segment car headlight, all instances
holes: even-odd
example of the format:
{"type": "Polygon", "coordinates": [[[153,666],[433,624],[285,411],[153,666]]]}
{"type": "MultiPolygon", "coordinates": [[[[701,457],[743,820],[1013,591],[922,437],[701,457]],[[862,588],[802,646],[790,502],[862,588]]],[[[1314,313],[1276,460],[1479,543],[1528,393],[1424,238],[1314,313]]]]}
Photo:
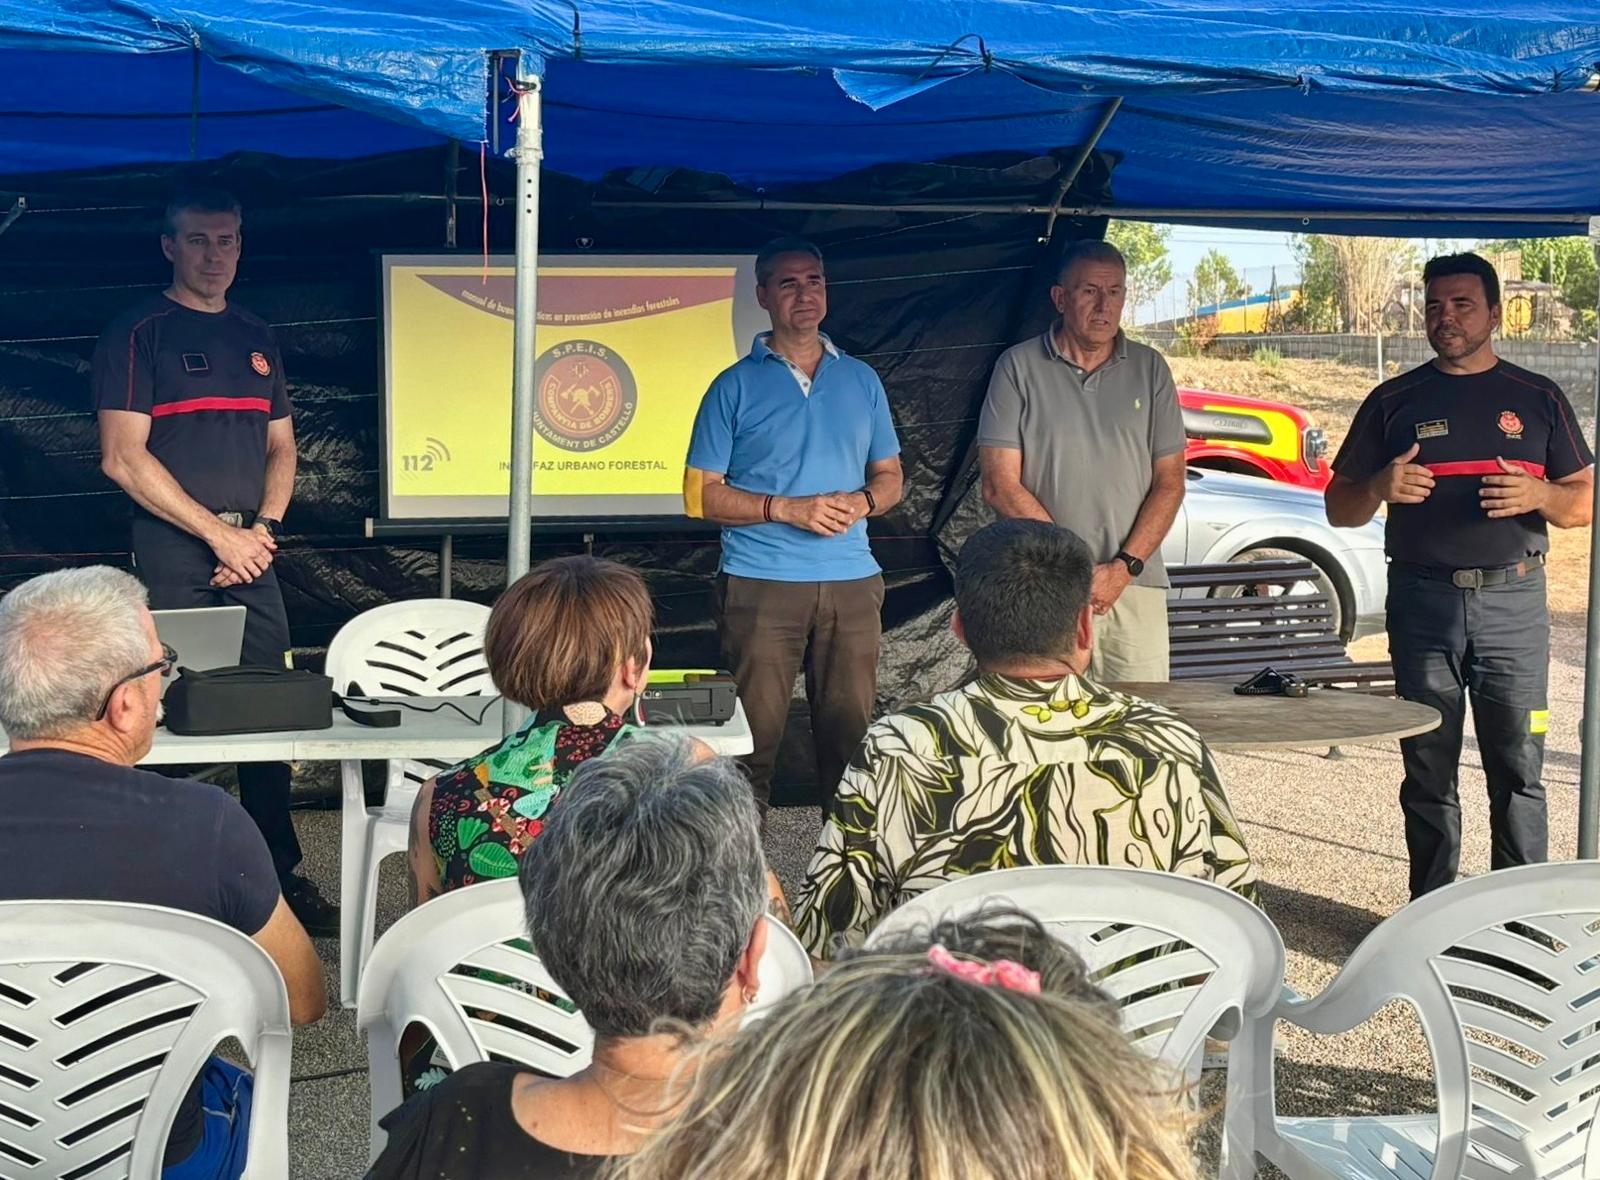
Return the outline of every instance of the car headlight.
{"type": "Polygon", "coordinates": [[[1329,448],[1325,432],[1319,427],[1308,427],[1303,433],[1303,456],[1306,467],[1313,471],[1318,469],[1319,461],[1326,456],[1329,448]]]}

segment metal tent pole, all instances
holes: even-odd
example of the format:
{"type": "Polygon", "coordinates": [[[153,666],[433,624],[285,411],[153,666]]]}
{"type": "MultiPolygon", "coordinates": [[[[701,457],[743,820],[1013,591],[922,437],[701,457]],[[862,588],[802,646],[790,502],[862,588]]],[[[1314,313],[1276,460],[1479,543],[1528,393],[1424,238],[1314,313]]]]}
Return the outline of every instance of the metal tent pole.
{"type": "MultiPolygon", "coordinates": [[[[517,64],[518,130],[514,151],[517,168],[515,258],[514,367],[508,520],[507,585],[529,570],[531,554],[535,388],[540,171],[543,156],[541,78],[527,69],[527,57],[520,57],[517,64]]],[[[505,732],[510,733],[520,724],[526,711],[508,701],[503,712],[505,732]]]]}
{"type": "MultiPolygon", "coordinates": [[[[458,247],[458,181],[460,169],[460,142],[452,138],[446,147],[445,195],[447,206],[445,222],[445,248],[453,252],[458,247]]],[[[453,568],[453,534],[446,532],[441,536],[439,558],[439,598],[448,599],[452,596],[453,568]]]]}
{"type": "MultiPolygon", "coordinates": [[[[1580,730],[1581,754],[1578,841],[1578,857],[1592,859],[1600,855],[1600,545],[1596,544],[1596,522],[1600,522],[1600,478],[1595,481],[1594,516],[1590,526],[1591,538],[1585,656],[1583,707],[1580,730]]],[[[1597,345],[1595,446],[1600,449],[1600,344],[1597,345]]],[[[1600,266],[1600,216],[1589,221],[1590,242],[1600,266]]],[[[1600,314],[1600,291],[1597,291],[1597,314],[1600,314]]]]}
{"type": "Polygon", "coordinates": [[[518,68],[519,118],[516,148],[517,180],[515,258],[514,364],[507,584],[528,571],[531,553],[531,497],[533,493],[533,422],[535,403],[535,385],[540,168],[543,157],[541,79],[536,75],[524,75],[520,58],[518,68]]]}

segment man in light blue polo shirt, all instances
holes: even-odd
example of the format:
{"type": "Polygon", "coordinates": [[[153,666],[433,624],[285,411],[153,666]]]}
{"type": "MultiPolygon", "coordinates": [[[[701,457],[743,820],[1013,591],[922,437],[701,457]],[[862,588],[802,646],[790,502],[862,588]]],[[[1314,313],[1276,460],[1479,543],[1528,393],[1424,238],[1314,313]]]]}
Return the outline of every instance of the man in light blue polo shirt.
{"type": "Polygon", "coordinates": [[[868,543],[865,517],[887,513],[901,498],[900,450],[882,383],[869,365],[841,353],[819,329],[827,310],[824,264],[818,247],[798,238],[782,238],[763,247],[756,259],[757,298],[771,318],[772,330],[756,337],[750,353],[716,377],[702,401],[691,436],[685,482],[686,512],[721,524],[722,557],[717,592],[722,653],[737,681],[755,746],[747,762],[757,801],[764,808],[797,674],[804,667],[820,786],[831,793],[866,732],[874,707],[884,586],[868,543]]]}

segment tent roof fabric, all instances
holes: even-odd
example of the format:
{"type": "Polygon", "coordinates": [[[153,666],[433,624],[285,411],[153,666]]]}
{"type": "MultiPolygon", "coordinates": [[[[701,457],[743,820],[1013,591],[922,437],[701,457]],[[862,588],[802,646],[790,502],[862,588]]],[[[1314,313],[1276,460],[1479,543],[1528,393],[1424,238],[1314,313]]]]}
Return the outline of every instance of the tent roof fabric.
{"type": "Polygon", "coordinates": [[[907,1],[875,6],[852,0],[794,0],[780,7],[746,0],[351,0],[336,5],[264,0],[0,0],[0,167],[12,174],[215,157],[238,149],[338,159],[491,134],[491,52],[524,53],[545,77],[547,166],[591,180],[615,168],[695,167],[758,189],[820,181],[878,164],[945,159],[980,150],[1050,151],[1082,141],[1109,95],[1126,99],[1100,146],[1116,156],[1116,205],[1206,211],[1237,209],[1405,214],[1436,208],[1480,211],[1437,233],[1505,229],[1516,220],[1493,215],[1600,212],[1600,95],[1582,91],[1600,68],[1600,12],[1591,1],[1529,4],[1491,18],[1434,0],[1301,0],[1288,12],[1264,13],[1237,0],[907,1]]]}

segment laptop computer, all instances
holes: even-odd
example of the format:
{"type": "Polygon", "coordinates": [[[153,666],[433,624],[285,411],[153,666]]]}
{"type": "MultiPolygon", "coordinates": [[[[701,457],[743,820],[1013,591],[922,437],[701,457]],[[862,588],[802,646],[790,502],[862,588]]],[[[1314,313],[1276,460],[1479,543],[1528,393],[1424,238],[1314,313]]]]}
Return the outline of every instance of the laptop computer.
{"type": "MultiPolygon", "coordinates": [[[[177,666],[198,670],[239,665],[247,611],[244,606],[230,606],[157,610],[151,611],[159,639],[177,653],[177,666]]],[[[163,696],[171,681],[165,678],[162,682],[163,696]]]]}

